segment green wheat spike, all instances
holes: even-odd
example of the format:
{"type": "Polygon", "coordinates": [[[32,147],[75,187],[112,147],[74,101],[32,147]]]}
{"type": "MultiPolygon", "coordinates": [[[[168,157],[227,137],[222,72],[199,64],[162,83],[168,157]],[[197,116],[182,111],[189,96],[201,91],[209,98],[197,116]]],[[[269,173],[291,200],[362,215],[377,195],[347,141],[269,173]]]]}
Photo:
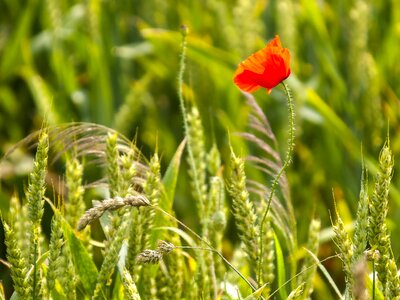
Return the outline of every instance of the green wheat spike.
{"type": "MultiPolygon", "coordinates": [[[[65,218],[72,228],[76,228],[81,216],[84,215],[86,209],[84,200],[84,196],[85,190],[82,183],[82,179],[84,167],[77,158],[73,157],[67,156],[66,163],[66,176],[67,200],[65,204],[65,218]]],[[[92,246],[90,245],[91,231],[89,225],[81,234],[81,239],[90,253],[92,250],[92,246]]]]}
{"type": "Polygon", "coordinates": [[[31,225],[29,218],[28,205],[21,205],[19,198],[15,195],[11,196],[9,216],[10,226],[14,230],[15,234],[15,238],[18,244],[19,249],[21,250],[21,254],[25,261],[29,261],[30,252],[30,248],[29,244],[30,234],[29,232],[31,225]]]}
{"type": "Polygon", "coordinates": [[[107,251],[105,253],[104,259],[98,275],[97,282],[94,293],[92,299],[101,299],[105,296],[107,299],[108,291],[108,283],[113,273],[118,261],[118,255],[120,250],[122,246],[123,240],[127,238],[129,233],[129,229],[132,223],[130,220],[130,211],[125,208],[123,208],[124,213],[121,218],[123,219],[119,226],[116,230],[112,238],[109,243],[107,251]]]}
{"type": "Polygon", "coordinates": [[[388,299],[392,299],[399,300],[400,298],[400,278],[398,272],[397,266],[395,261],[392,256],[389,260],[388,265],[388,274],[387,295],[388,299]]]}
{"type": "Polygon", "coordinates": [[[116,196],[120,196],[121,182],[121,177],[119,163],[119,154],[117,146],[118,135],[116,133],[112,134],[109,134],[106,141],[106,152],[107,168],[107,172],[110,194],[111,198],[116,196]]]}
{"type": "Polygon", "coordinates": [[[49,144],[47,131],[43,130],[40,135],[36,154],[34,164],[33,170],[29,177],[29,184],[26,192],[26,196],[28,204],[29,218],[31,223],[30,234],[30,252],[29,263],[34,267],[30,279],[30,283],[32,287],[32,296],[34,300],[40,297],[41,288],[41,280],[42,282],[40,267],[35,263],[41,254],[40,247],[41,221],[44,210],[44,196],[46,188],[45,178],[47,165],[49,144]]]}
{"type": "MultiPolygon", "coordinates": [[[[222,240],[225,229],[227,223],[224,205],[225,199],[225,188],[224,183],[222,178],[218,176],[210,177],[210,188],[208,200],[212,203],[213,208],[212,209],[213,214],[211,215],[209,224],[210,228],[209,238],[211,244],[216,250],[221,251],[222,245],[222,240]]],[[[225,267],[220,259],[216,253],[214,253],[213,256],[215,264],[215,272],[218,279],[222,280],[224,275],[226,271],[225,267]]]]}
{"type": "Polygon", "coordinates": [[[258,259],[258,253],[259,249],[258,240],[259,233],[257,229],[256,222],[257,218],[253,204],[249,199],[249,194],[246,187],[246,177],[244,169],[244,160],[241,158],[236,156],[231,148],[231,174],[228,183],[228,191],[233,199],[232,206],[234,219],[239,232],[239,236],[245,247],[245,251],[248,257],[251,266],[256,267],[258,259]]]}
{"type": "Polygon", "coordinates": [[[120,178],[121,176],[119,196],[124,197],[129,194],[133,194],[134,192],[133,184],[133,180],[137,173],[136,166],[135,157],[135,153],[133,149],[129,149],[128,153],[124,154],[120,157],[121,168],[120,169],[120,178]]]}
{"type": "Polygon", "coordinates": [[[21,250],[18,245],[18,241],[16,239],[16,235],[12,227],[10,227],[3,219],[3,224],[5,235],[5,244],[7,248],[7,259],[11,266],[11,277],[13,281],[13,286],[16,292],[20,299],[28,299],[30,294],[31,294],[32,288],[27,281],[27,274],[28,266],[27,262],[22,255],[21,250]]]}
{"type": "MultiPolygon", "coordinates": [[[[159,158],[156,152],[150,160],[149,169],[146,179],[144,183],[143,188],[144,193],[149,201],[153,206],[157,206],[160,200],[161,192],[161,182],[160,163],[159,158]]],[[[155,211],[151,209],[142,209],[141,212],[143,222],[142,223],[143,228],[146,228],[142,240],[142,246],[145,248],[149,248],[155,245],[150,244],[151,229],[153,228],[154,224],[155,211]]]]}
{"type": "Polygon", "coordinates": [[[206,182],[206,162],[205,139],[204,132],[198,109],[194,105],[187,115],[188,127],[188,148],[190,148],[192,153],[193,159],[189,159],[190,169],[189,174],[191,178],[191,184],[193,188],[193,194],[197,205],[200,222],[203,223],[203,231],[207,225],[203,222],[207,222],[209,217],[209,206],[206,200],[207,189],[208,189],[206,182]]]}
{"type": "MultiPolygon", "coordinates": [[[[118,133],[110,134],[109,132],[106,142],[106,156],[107,176],[110,196],[113,198],[120,195],[121,191],[121,174],[119,162],[120,157],[117,145],[118,139],[118,133]]],[[[107,252],[110,248],[110,244],[121,222],[121,216],[122,212],[118,211],[110,214],[110,227],[109,225],[105,232],[108,239],[104,240],[105,246],[105,256],[107,256],[107,252]]]]}
{"type": "Polygon", "coordinates": [[[208,171],[211,176],[216,176],[219,171],[221,167],[221,156],[217,146],[215,142],[214,142],[210,150],[207,155],[207,167],[208,171]]]}
{"type": "MultiPolygon", "coordinates": [[[[127,256],[126,267],[132,276],[136,275],[135,262],[135,256],[139,253],[143,246],[141,242],[144,233],[142,225],[141,214],[137,209],[129,211],[131,225],[129,229],[128,255],[127,256]]],[[[129,151],[127,155],[123,155],[121,158],[121,163],[122,193],[127,194],[134,193],[133,184],[133,179],[136,174],[137,170],[136,169],[134,151],[129,151]]]]}
{"type": "Polygon", "coordinates": [[[54,288],[56,279],[61,275],[63,275],[60,268],[61,264],[61,259],[63,244],[64,243],[62,230],[58,215],[60,214],[54,214],[51,224],[51,235],[49,245],[49,256],[48,260],[47,281],[47,285],[48,293],[51,294],[51,292],[54,288]]]}
{"type": "Polygon", "coordinates": [[[339,250],[338,256],[342,260],[343,268],[345,274],[346,286],[346,296],[351,297],[353,293],[352,291],[354,283],[354,279],[352,266],[353,256],[353,243],[350,237],[345,229],[344,224],[338,213],[337,208],[335,208],[336,210],[337,219],[336,223],[333,227],[335,234],[334,241],[339,250]]]}
{"type": "Polygon", "coordinates": [[[69,247],[63,247],[62,252],[60,264],[59,282],[63,288],[65,294],[69,299],[73,300],[77,299],[76,286],[77,288],[77,274],[75,273],[75,269],[73,264],[72,259],[71,253],[69,247]]]}
{"type": "Polygon", "coordinates": [[[124,288],[124,293],[125,299],[132,300],[140,300],[141,298],[134,281],[128,270],[124,269],[122,276],[122,280],[124,288]]]}
{"type": "Polygon", "coordinates": [[[66,184],[68,195],[67,200],[65,204],[65,217],[68,222],[72,228],[76,228],[78,222],[80,218],[85,212],[85,205],[83,197],[84,189],[82,183],[83,169],[83,165],[75,158],[67,157],[66,164],[66,184]]]}
{"type": "MultiPolygon", "coordinates": [[[[134,275],[134,268],[135,264],[134,259],[137,254],[142,248],[141,241],[143,234],[142,224],[140,211],[135,209],[128,212],[130,213],[131,225],[129,229],[129,233],[128,252],[126,266],[132,276],[134,275]]],[[[120,172],[121,178],[120,187],[121,187],[120,191],[123,195],[134,194],[133,179],[137,172],[134,151],[130,150],[127,154],[122,155],[120,160],[121,162],[121,167],[120,172]]]]}
{"type": "Polygon", "coordinates": [[[369,201],[368,188],[368,180],[365,168],[363,168],[362,174],[360,195],[359,198],[359,202],[357,211],[357,215],[355,225],[354,234],[353,265],[357,265],[358,261],[364,258],[364,253],[366,249],[368,240],[368,205],[369,201]]]}
{"type": "MultiPolygon", "coordinates": [[[[299,279],[298,283],[304,282],[304,294],[307,299],[311,299],[310,296],[313,291],[313,281],[316,271],[317,265],[315,265],[315,260],[308,255],[307,255],[304,261],[303,268],[304,274],[303,272],[299,279]]],[[[318,254],[319,244],[319,237],[321,225],[320,221],[316,219],[313,219],[310,224],[309,229],[307,245],[307,249],[311,252],[316,255],[318,254]]]]}
{"type": "Polygon", "coordinates": [[[369,242],[372,251],[378,251],[379,253],[376,263],[376,269],[378,278],[382,285],[383,291],[385,294],[388,282],[389,270],[389,263],[391,256],[391,247],[390,238],[386,223],[386,218],[388,210],[388,198],[391,180],[393,173],[394,160],[389,146],[389,141],[387,141],[381,151],[379,158],[379,170],[375,179],[375,186],[369,205],[369,229],[368,234],[369,242]]]}
{"type": "Polygon", "coordinates": [[[262,239],[262,243],[264,243],[265,250],[261,259],[262,276],[261,277],[262,281],[261,284],[268,284],[263,293],[264,295],[268,295],[270,288],[274,281],[275,277],[275,250],[274,231],[272,227],[272,223],[270,217],[268,217],[265,224],[266,228],[264,235],[262,239]]]}

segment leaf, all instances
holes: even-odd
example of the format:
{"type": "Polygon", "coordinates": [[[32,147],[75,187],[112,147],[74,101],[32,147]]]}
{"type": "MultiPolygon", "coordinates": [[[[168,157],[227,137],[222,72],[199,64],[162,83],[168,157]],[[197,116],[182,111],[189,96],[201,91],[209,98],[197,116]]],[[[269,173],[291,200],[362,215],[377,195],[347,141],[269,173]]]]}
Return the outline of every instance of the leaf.
{"type": "Polygon", "coordinates": [[[15,292],[13,292],[12,297],[11,295],[10,300],[19,300],[20,299],[17,293],[15,292]]]}
{"type": "Polygon", "coordinates": [[[183,151],[186,144],[186,139],[184,139],[178,147],[165,173],[163,178],[163,182],[165,191],[166,198],[164,203],[160,203],[160,207],[166,211],[170,212],[172,208],[172,204],[174,197],[177,179],[178,177],[180,164],[183,151]]]}
{"type": "Polygon", "coordinates": [[[0,282],[0,299],[5,299],[5,294],[4,287],[2,282],[0,282]]]}
{"type": "Polygon", "coordinates": [[[262,296],[263,291],[266,289],[269,284],[270,283],[266,283],[263,285],[255,291],[250,295],[245,298],[244,300],[248,300],[257,299],[262,296]]]}
{"type": "Polygon", "coordinates": [[[51,292],[51,299],[56,300],[65,300],[69,299],[63,294],[63,288],[57,279],[55,287],[51,292]]]}
{"type": "Polygon", "coordinates": [[[121,277],[122,275],[121,270],[118,270],[120,271],[116,274],[114,287],[113,290],[113,295],[112,299],[119,300],[123,300],[124,298],[124,290],[121,277]]]}
{"type": "Polygon", "coordinates": [[[287,293],[285,288],[286,278],[285,261],[278,237],[274,233],[274,239],[275,243],[277,263],[278,281],[278,286],[282,288],[279,289],[279,295],[280,293],[282,299],[286,299],[288,298],[287,293]]]}
{"type": "Polygon", "coordinates": [[[45,262],[49,255],[49,251],[44,252],[36,261],[36,265],[38,266],[41,266],[44,262],[45,264],[45,262]]]}
{"type": "Polygon", "coordinates": [[[91,257],[86,249],[79,239],[76,236],[74,232],[68,223],[62,218],[62,227],[63,233],[70,250],[73,262],[85,291],[88,295],[92,295],[95,288],[96,287],[98,271],[91,257]]]}

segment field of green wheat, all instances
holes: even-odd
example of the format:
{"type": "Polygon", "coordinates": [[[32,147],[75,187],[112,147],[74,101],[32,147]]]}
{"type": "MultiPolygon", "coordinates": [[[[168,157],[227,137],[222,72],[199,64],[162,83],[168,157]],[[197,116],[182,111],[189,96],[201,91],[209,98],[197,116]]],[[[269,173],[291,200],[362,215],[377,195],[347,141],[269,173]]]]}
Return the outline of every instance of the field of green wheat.
{"type": "Polygon", "coordinates": [[[326,299],[400,299],[400,226],[400,3],[393,0],[87,0],[0,0],[0,299],[326,299]]]}

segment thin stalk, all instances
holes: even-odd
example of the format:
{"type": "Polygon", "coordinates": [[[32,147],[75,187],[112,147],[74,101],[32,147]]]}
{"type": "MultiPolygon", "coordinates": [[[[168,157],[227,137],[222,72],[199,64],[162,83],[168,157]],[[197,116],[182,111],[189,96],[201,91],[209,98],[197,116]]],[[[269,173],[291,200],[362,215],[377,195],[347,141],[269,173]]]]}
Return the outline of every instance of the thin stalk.
{"type": "Polygon", "coordinates": [[[376,280],[376,274],[375,265],[375,261],[373,261],[373,278],[372,293],[372,299],[375,300],[375,296],[376,280]]]}
{"type": "Polygon", "coordinates": [[[263,238],[265,224],[267,217],[275,191],[278,185],[280,178],[290,164],[294,146],[294,108],[292,96],[289,88],[285,82],[282,82],[285,92],[287,96],[287,101],[289,116],[289,132],[288,147],[284,163],[282,167],[274,179],[270,192],[266,207],[260,226],[260,236],[259,238],[260,252],[258,264],[258,276],[257,281],[261,283],[262,270],[261,266],[264,249],[262,241],[262,236],[263,238]]]}
{"type": "MultiPolygon", "coordinates": [[[[188,122],[186,109],[183,96],[183,78],[186,66],[185,62],[186,58],[187,40],[186,40],[188,28],[183,24],[181,28],[182,32],[182,41],[180,61],[179,65],[178,80],[178,96],[180,104],[180,107],[183,118],[184,127],[185,135],[188,140],[187,147],[188,151],[189,159],[192,166],[195,166],[194,159],[192,150],[190,146],[190,139],[188,122]]],[[[200,195],[200,188],[198,184],[197,180],[194,180],[197,193],[200,195]]],[[[197,170],[193,167],[194,177],[197,178],[197,170]]]]}
{"type": "MultiPolygon", "coordinates": [[[[178,81],[178,96],[180,104],[180,107],[183,119],[185,135],[188,141],[187,146],[191,170],[192,170],[194,179],[194,183],[197,195],[201,195],[202,193],[199,185],[198,178],[198,173],[195,167],[195,161],[193,153],[191,146],[191,138],[189,132],[189,128],[185,103],[183,96],[183,78],[186,66],[185,61],[186,59],[187,41],[188,28],[184,25],[181,26],[182,38],[182,42],[180,60],[179,64],[178,81]]],[[[201,201],[201,199],[197,199],[197,201],[201,201]]]]}
{"type": "Polygon", "coordinates": [[[36,242],[34,245],[33,262],[33,283],[32,296],[32,300],[36,300],[36,294],[37,276],[37,261],[38,249],[38,245],[36,242]]]}

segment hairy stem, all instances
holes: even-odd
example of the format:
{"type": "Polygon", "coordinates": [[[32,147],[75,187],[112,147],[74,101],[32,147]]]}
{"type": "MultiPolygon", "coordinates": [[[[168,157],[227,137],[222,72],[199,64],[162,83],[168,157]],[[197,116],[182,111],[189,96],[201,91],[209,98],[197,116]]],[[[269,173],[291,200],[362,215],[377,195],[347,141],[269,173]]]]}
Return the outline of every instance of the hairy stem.
{"type": "MultiPolygon", "coordinates": [[[[185,61],[186,59],[187,41],[188,28],[184,25],[181,26],[182,38],[181,55],[180,57],[178,79],[178,96],[180,104],[180,107],[183,119],[185,135],[188,141],[187,145],[187,149],[189,158],[190,169],[193,174],[193,180],[195,192],[199,199],[195,199],[199,202],[198,206],[200,210],[204,210],[204,204],[200,198],[203,193],[199,181],[199,175],[196,166],[195,158],[192,147],[192,136],[190,133],[190,127],[188,117],[188,113],[186,109],[185,102],[183,96],[183,85],[184,83],[183,78],[186,66],[185,61]]],[[[202,214],[202,211],[198,212],[202,214]]]]}
{"type": "Polygon", "coordinates": [[[262,220],[260,226],[260,235],[259,240],[260,248],[260,252],[258,264],[258,275],[257,281],[261,283],[262,273],[262,268],[261,268],[264,249],[262,241],[262,238],[264,234],[264,229],[268,214],[274,194],[279,182],[280,178],[290,164],[292,156],[294,145],[294,108],[293,101],[290,89],[285,82],[282,82],[285,92],[287,96],[287,101],[289,117],[289,132],[288,147],[284,163],[282,167],[274,179],[267,202],[267,206],[263,215],[262,220]]]}

